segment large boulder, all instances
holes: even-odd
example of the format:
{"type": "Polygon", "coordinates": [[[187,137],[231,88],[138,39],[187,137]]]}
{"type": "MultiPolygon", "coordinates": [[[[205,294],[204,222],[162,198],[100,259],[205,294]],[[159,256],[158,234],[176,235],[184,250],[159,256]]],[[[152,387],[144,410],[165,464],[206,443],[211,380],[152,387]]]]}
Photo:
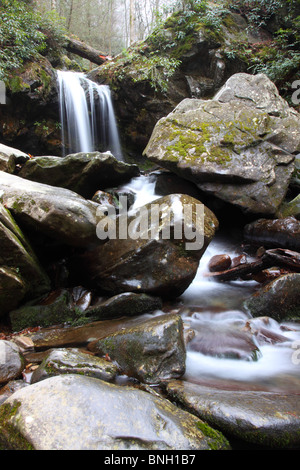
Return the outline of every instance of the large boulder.
{"type": "Polygon", "coordinates": [[[142,323],[97,340],[89,345],[89,349],[98,354],[107,355],[117,362],[123,372],[127,375],[132,376],[145,383],[158,383],[162,381],[181,377],[185,371],[185,346],[183,336],[183,324],[180,316],[166,314],[146,320],[142,323]]]}
{"type": "Polygon", "coordinates": [[[300,221],[293,217],[287,217],[280,219],[260,219],[254,222],[247,224],[244,229],[244,237],[246,241],[258,245],[263,245],[269,247],[280,247],[296,251],[300,251],[300,221]]]}
{"type": "Polygon", "coordinates": [[[3,202],[7,208],[11,211],[19,224],[29,230],[42,233],[49,237],[71,246],[86,246],[90,243],[97,241],[96,230],[98,220],[97,215],[98,204],[85,199],[74,192],[66,189],[30,181],[20,177],[3,172],[0,172],[0,188],[3,192],[3,202]]]}
{"type": "Polygon", "coordinates": [[[120,185],[126,183],[133,177],[138,176],[139,170],[136,165],[132,165],[119,161],[109,152],[102,153],[98,152],[92,152],[90,153],[82,153],[72,154],[65,157],[45,156],[32,158],[24,165],[19,174],[23,178],[58,187],[69,189],[77,193],[86,198],[91,199],[93,195],[97,190],[120,185]]]}
{"type": "Polygon", "coordinates": [[[50,289],[50,281],[40,264],[34,252],[29,243],[8,210],[0,203],[0,242],[1,246],[0,257],[0,316],[17,307],[21,300],[26,297],[31,298],[42,294],[46,292],[50,289]]]}
{"type": "Polygon", "coordinates": [[[233,76],[215,96],[213,100],[185,99],[168,115],[160,120],[156,125],[144,153],[149,159],[197,184],[200,189],[238,207],[244,211],[259,214],[274,215],[285,198],[294,170],[294,154],[299,152],[300,142],[298,135],[300,120],[299,114],[290,108],[280,96],[274,84],[263,73],[256,76],[241,73],[233,76]]]}
{"type": "Polygon", "coordinates": [[[11,379],[12,380],[16,379],[20,377],[25,365],[25,360],[19,349],[17,345],[10,341],[0,340],[0,384],[8,383],[11,379]]]}
{"type": "Polygon", "coordinates": [[[282,275],[261,288],[246,300],[244,304],[246,309],[250,312],[252,316],[257,317],[266,315],[280,322],[290,320],[294,320],[299,321],[300,313],[299,295],[300,289],[300,273],[282,275]]]}
{"type": "Polygon", "coordinates": [[[62,375],[57,377],[53,377],[15,392],[0,408],[0,448],[20,450],[26,449],[41,450],[189,450],[231,449],[223,435],[206,425],[198,418],[178,408],[168,401],[137,389],[110,384],[98,379],[76,375],[62,375]]]}
{"type": "MultiPolygon", "coordinates": [[[[132,212],[121,215],[116,221],[107,217],[111,232],[109,240],[75,258],[72,267],[79,277],[79,283],[84,282],[99,290],[115,295],[122,292],[141,292],[164,297],[170,297],[179,296],[189,286],[196,274],[201,257],[213,237],[218,227],[218,221],[213,213],[199,201],[186,195],[173,194],[156,200],[132,212]]],[[[106,228],[101,224],[97,226],[97,235],[102,236],[100,228],[106,228]]],[[[101,220],[106,223],[106,219],[101,220]]]]}
{"type": "Polygon", "coordinates": [[[171,381],[167,386],[168,395],[198,417],[220,430],[227,436],[231,436],[240,441],[245,441],[259,448],[267,447],[277,449],[299,448],[299,425],[300,413],[298,395],[282,395],[278,393],[254,391],[223,390],[181,381],[171,381]]]}

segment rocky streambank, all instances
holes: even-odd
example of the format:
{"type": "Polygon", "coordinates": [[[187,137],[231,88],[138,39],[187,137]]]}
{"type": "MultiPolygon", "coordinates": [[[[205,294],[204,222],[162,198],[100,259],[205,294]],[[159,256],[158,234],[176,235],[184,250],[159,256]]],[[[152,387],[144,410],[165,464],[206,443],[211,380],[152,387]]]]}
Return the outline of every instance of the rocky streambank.
{"type": "Polygon", "coordinates": [[[159,121],[144,154],[160,166],[145,174],[135,165],[117,161],[110,153],[75,154],[64,157],[34,157],[9,147],[1,146],[0,203],[0,324],[0,449],[168,450],[227,450],[239,448],[299,449],[299,387],[300,297],[299,212],[282,217],[282,209],[297,197],[296,165],[299,149],[296,130],[299,122],[298,112],[290,109],[266,77],[237,74],[210,100],[184,100],[171,114],[159,121]],[[152,188],[147,200],[139,201],[138,180],[152,188]],[[229,250],[218,244],[218,237],[224,235],[235,247],[229,250]],[[151,209],[159,215],[151,225],[151,209]],[[182,218],[183,207],[189,207],[188,217],[182,218]],[[189,292],[194,289],[197,294],[190,299],[189,292]]]}

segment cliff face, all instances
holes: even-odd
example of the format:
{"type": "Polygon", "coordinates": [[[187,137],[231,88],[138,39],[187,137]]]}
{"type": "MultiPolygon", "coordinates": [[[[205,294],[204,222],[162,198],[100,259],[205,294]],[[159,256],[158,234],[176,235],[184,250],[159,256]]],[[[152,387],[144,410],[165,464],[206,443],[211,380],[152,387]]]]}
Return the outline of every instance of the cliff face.
{"type": "Polygon", "coordinates": [[[41,56],[39,61],[29,62],[19,69],[12,72],[7,81],[6,94],[6,104],[0,106],[0,139],[2,143],[13,146],[31,154],[53,153],[57,155],[60,151],[60,123],[55,70],[47,59],[41,56]]]}

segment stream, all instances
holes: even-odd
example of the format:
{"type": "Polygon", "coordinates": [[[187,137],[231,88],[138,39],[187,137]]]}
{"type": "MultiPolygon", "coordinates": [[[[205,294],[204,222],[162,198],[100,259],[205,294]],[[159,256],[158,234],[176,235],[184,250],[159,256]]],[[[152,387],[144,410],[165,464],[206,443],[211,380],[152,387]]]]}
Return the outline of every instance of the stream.
{"type": "MultiPolygon", "coordinates": [[[[280,323],[269,317],[262,317],[253,319],[243,306],[243,301],[259,288],[260,284],[255,281],[243,281],[217,282],[210,279],[205,275],[208,271],[208,262],[214,255],[227,254],[232,258],[243,254],[242,238],[238,230],[221,228],[202,256],[196,276],[189,287],[176,302],[173,308],[181,314],[186,332],[190,329],[194,330],[196,338],[201,331],[208,331],[216,344],[224,338],[218,334],[225,332],[243,331],[248,328],[250,320],[252,329],[264,332],[263,336],[257,335],[256,344],[259,352],[256,358],[235,358],[205,354],[191,349],[192,342],[187,344],[186,372],[183,379],[195,383],[210,385],[224,389],[237,390],[254,390],[271,391],[281,393],[299,393],[300,377],[300,325],[296,323],[280,323]]],[[[160,197],[155,191],[155,179],[150,176],[141,175],[120,189],[137,194],[133,210],[160,197]]],[[[163,312],[154,312],[158,315],[163,312]]]]}

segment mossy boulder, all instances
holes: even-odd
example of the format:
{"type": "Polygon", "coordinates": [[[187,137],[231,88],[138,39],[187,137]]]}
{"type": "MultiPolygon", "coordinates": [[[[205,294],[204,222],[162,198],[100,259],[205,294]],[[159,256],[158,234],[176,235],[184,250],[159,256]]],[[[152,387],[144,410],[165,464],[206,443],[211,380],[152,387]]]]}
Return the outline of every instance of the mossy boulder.
{"type": "Polygon", "coordinates": [[[119,161],[109,152],[102,153],[98,152],[93,152],[89,153],[84,153],[72,154],[65,157],[46,156],[33,158],[27,161],[19,173],[20,177],[37,182],[68,189],[73,191],[90,200],[96,191],[123,184],[129,181],[131,178],[139,175],[139,170],[136,165],[132,165],[119,161]]]}
{"type": "Polygon", "coordinates": [[[18,391],[0,407],[0,446],[5,449],[23,450],[29,448],[36,450],[148,450],[230,450],[230,445],[222,434],[206,425],[197,417],[178,408],[167,400],[131,387],[117,386],[98,379],[76,375],[64,375],[44,380],[18,391]]]}
{"type": "Polygon", "coordinates": [[[45,327],[64,324],[66,322],[73,322],[79,319],[83,314],[82,310],[76,306],[73,300],[72,293],[66,289],[59,289],[39,298],[29,302],[15,310],[11,311],[9,315],[11,324],[14,331],[19,331],[27,327],[34,327],[38,326],[45,327]]]}
{"type": "MultiPolygon", "coordinates": [[[[124,143],[129,155],[134,154],[138,159],[146,146],[156,122],[168,113],[185,98],[207,98],[212,96],[233,73],[245,71],[248,65],[236,56],[233,61],[227,53],[231,44],[251,42],[247,23],[242,16],[228,11],[224,15],[224,9],[216,4],[204,5],[203,12],[173,13],[165,23],[158,26],[143,42],[135,44],[126,51],[105,64],[89,72],[88,77],[99,83],[107,83],[112,89],[116,112],[124,143]],[[206,6],[209,15],[206,17],[206,6]]],[[[262,35],[259,39],[262,43],[266,38],[262,35]]]]}
{"type": "Polygon", "coordinates": [[[1,245],[0,260],[0,317],[17,307],[24,297],[33,298],[47,292],[50,288],[50,281],[42,266],[40,264],[30,244],[22,232],[9,211],[0,202],[0,241],[1,245]]]}
{"type": "Polygon", "coordinates": [[[110,382],[114,380],[118,371],[118,366],[103,359],[92,355],[75,348],[59,348],[51,351],[47,354],[38,368],[33,372],[30,383],[33,384],[51,377],[62,374],[78,374],[99,379],[110,382]]]}
{"type": "Polygon", "coordinates": [[[224,86],[212,100],[185,99],[168,115],[160,120],[156,125],[144,153],[150,160],[197,184],[200,189],[238,207],[245,212],[273,215],[284,200],[294,171],[294,153],[298,151],[300,143],[297,130],[300,123],[299,113],[290,109],[285,101],[280,98],[277,89],[268,78],[262,74],[252,77],[246,74],[236,74],[224,86]],[[235,95],[234,86],[238,89],[235,95]],[[237,88],[240,83],[241,91],[237,88]]]}
{"type": "Polygon", "coordinates": [[[186,356],[183,335],[183,324],[180,315],[159,315],[159,316],[151,318],[136,326],[124,330],[96,341],[89,346],[90,350],[102,355],[108,354],[111,359],[115,360],[125,374],[136,378],[144,383],[158,383],[164,380],[181,377],[185,371],[185,360],[186,356]]]}

